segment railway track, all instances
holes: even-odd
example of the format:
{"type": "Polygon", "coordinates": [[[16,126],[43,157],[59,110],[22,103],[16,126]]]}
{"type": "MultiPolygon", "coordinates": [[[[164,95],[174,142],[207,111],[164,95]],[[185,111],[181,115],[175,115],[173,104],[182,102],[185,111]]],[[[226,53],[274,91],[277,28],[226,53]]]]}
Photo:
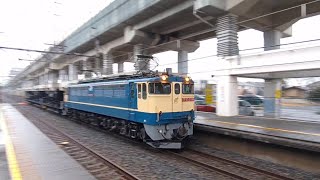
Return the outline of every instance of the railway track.
{"type": "MultiPolygon", "coordinates": [[[[38,117],[30,119],[38,128],[45,132],[44,133],[57,144],[81,164],[92,174],[98,179],[138,179],[123,168],[117,165],[88,148],[62,132],[43,121],[38,117]]],[[[174,151],[155,151],[158,153],[162,153],[168,157],[172,157],[193,165],[202,168],[211,173],[218,174],[231,179],[294,179],[289,177],[267,171],[234,161],[220,157],[211,155],[192,149],[186,149],[183,151],[178,153],[174,151]]],[[[107,131],[96,127],[88,126],[105,133],[107,131]]],[[[139,146],[141,143],[129,140],[135,145],[139,146]]],[[[125,138],[121,136],[115,136],[118,138],[125,138]]]]}
{"type": "Polygon", "coordinates": [[[52,126],[45,122],[38,119],[36,120],[31,120],[34,124],[36,126],[54,142],[58,145],[68,154],[92,174],[95,178],[103,180],[108,179],[119,179],[134,180],[138,180],[139,178],[124,169],[124,168],[108,159],[108,158],[104,157],[98,153],[82,144],[76,140],[52,126]]]}
{"type": "MultiPolygon", "coordinates": [[[[276,174],[237,162],[220,157],[211,155],[198,151],[191,149],[186,149],[179,153],[172,151],[162,151],[164,154],[170,155],[180,159],[186,162],[197,166],[212,172],[217,173],[230,178],[235,179],[241,179],[245,180],[250,179],[275,179],[292,180],[290,178],[276,174]]],[[[111,177],[113,179],[116,175],[110,175],[106,172],[111,171],[96,162],[91,160],[93,158],[84,158],[81,149],[88,149],[89,151],[94,153],[94,156],[98,156],[98,159],[106,159],[94,152],[67,135],[43,121],[31,120],[36,126],[43,131],[49,128],[50,132],[44,132],[51,139],[81,164],[92,174],[99,179],[107,179],[111,177]],[[69,144],[73,144],[72,142],[76,144],[80,144],[80,148],[76,147],[74,148],[69,144]],[[59,132],[58,135],[57,136],[56,132],[51,132],[52,129],[59,132]],[[88,160],[90,160],[91,164],[88,164],[88,160]],[[69,142],[66,144],[63,142],[69,142]],[[59,134],[63,134],[62,136],[59,134]]],[[[124,179],[138,179],[130,174],[126,175],[126,171],[122,172],[124,169],[117,165],[115,167],[119,169],[120,175],[124,179]]],[[[119,135],[115,135],[112,133],[108,133],[122,139],[129,141],[133,144],[138,145],[142,145],[136,141],[129,139],[119,135]]],[[[86,125],[96,130],[106,133],[108,132],[95,126],[86,125]]],[[[107,160],[107,164],[111,164],[109,160],[107,160]]],[[[157,152],[162,152],[157,150],[157,152]]]]}
{"type": "Polygon", "coordinates": [[[199,151],[191,149],[185,149],[184,151],[179,153],[171,151],[166,151],[170,154],[180,158],[191,163],[202,167],[208,170],[217,172],[234,179],[241,179],[245,180],[250,179],[274,179],[289,180],[293,180],[291,178],[277,174],[264,170],[251,166],[234,161],[220,157],[212,155],[199,151]]]}

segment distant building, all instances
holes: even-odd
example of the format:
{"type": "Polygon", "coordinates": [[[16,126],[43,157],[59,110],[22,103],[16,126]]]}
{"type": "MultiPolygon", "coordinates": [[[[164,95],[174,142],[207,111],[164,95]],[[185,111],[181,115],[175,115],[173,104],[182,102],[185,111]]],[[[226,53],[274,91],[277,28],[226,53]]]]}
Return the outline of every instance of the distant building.
{"type": "Polygon", "coordinates": [[[250,94],[263,96],[264,87],[264,83],[258,82],[238,82],[238,95],[241,95],[250,94]]]}
{"type": "Polygon", "coordinates": [[[208,83],[208,81],[206,80],[194,80],[195,88],[194,86],[195,90],[195,94],[205,94],[205,90],[206,86],[208,83]]]}
{"type": "Polygon", "coordinates": [[[306,94],[307,90],[301,87],[295,86],[291,86],[293,87],[284,88],[282,92],[282,97],[285,98],[293,98],[302,99],[306,97],[306,94]]]}

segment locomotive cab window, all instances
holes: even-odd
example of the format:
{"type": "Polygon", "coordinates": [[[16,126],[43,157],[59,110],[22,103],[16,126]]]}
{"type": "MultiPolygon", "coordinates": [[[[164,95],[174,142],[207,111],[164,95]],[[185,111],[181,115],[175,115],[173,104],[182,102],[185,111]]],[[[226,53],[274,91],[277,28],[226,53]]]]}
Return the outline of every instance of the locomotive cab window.
{"type": "Polygon", "coordinates": [[[171,94],[171,84],[169,83],[149,83],[149,93],[152,94],[171,94]]]}
{"type": "Polygon", "coordinates": [[[174,87],[175,93],[176,94],[180,94],[180,84],[176,83],[174,87]]]}
{"type": "Polygon", "coordinates": [[[142,88],[142,98],[145,99],[147,98],[147,92],[146,83],[143,83],[142,88]]]}
{"type": "Polygon", "coordinates": [[[138,98],[141,99],[141,84],[138,84],[138,98]]]}
{"type": "Polygon", "coordinates": [[[194,85],[192,84],[183,84],[182,89],[182,93],[185,94],[194,94],[194,85]]]}

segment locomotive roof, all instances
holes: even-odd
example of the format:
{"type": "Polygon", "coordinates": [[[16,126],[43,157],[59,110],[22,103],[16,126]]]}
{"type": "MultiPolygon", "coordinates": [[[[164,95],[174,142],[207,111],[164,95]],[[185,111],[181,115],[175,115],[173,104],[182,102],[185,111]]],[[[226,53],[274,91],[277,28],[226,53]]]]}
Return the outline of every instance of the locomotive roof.
{"type": "MultiPolygon", "coordinates": [[[[142,77],[139,77],[127,79],[106,79],[98,81],[90,81],[80,82],[77,84],[69,85],[69,87],[81,87],[91,85],[91,86],[102,85],[109,85],[111,84],[116,85],[127,84],[131,82],[146,82],[159,81],[161,80],[160,76],[149,77],[145,77],[141,76],[142,77]]],[[[171,75],[170,77],[169,75],[169,80],[174,81],[182,81],[182,77],[181,76],[171,75]]]]}
{"type": "Polygon", "coordinates": [[[126,75],[128,74],[125,74],[121,75],[114,75],[107,77],[103,77],[95,79],[88,79],[80,81],[79,82],[78,84],[88,83],[99,82],[104,82],[115,81],[124,80],[139,79],[143,79],[147,78],[158,77],[158,75],[152,74],[145,74],[147,75],[141,74],[132,74],[126,75]]]}

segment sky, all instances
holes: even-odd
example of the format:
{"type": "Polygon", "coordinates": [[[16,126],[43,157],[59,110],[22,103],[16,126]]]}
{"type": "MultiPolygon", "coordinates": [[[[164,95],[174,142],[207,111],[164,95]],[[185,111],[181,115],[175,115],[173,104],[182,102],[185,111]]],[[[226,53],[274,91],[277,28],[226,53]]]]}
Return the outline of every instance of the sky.
{"type": "MultiPolygon", "coordinates": [[[[18,47],[30,49],[45,50],[51,46],[45,44],[51,44],[58,43],[89,19],[114,0],[92,0],[88,1],[66,0],[4,0],[0,2],[0,46],[18,47]]],[[[17,67],[22,68],[26,66],[31,62],[27,61],[19,61],[18,58],[22,59],[33,60],[42,55],[38,53],[17,51],[5,50],[0,50],[0,57],[1,61],[0,72],[0,82],[7,78],[2,76],[7,76],[11,68],[17,67]]]]}
{"type": "MultiPolygon", "coordinates": [[[[32,49],[45,50],[49,48],[49,44],[58,43],[77,28],[88,20],[114,0],[92,0],[88,1],[66,0],[30,0],[26,1],[20,0],[0,1],[0,46],[18,47],[32,49]]],[[[214,56],[217,50],[216,39],[210,39],[200,42],[200,48],[193,53],[189,53],[189,73],[195,79],[210,79],[211,73],[206,71],[212,71],[216,63],[219,63],[214,56]],[[201,71],[197,68],[193,67],[201,67],[201,71]],[[205,58],[200,57],[212,56],[205,58]],[[206,73],[200,72],[205,71],[206,73]]],[[[315,39],[320,39],[320,16],[316,16],[305,19],[299,21],[293,25],[293,36],[288,38],[281,39],[281,43],[285,43],[315,39]]],[[[34,60],[42,54],[30,52],[23,52],[0,49],[0,57],[1,61],[0,72],[0,83],[6,79],[11,68],[17,67],[22,68],[28,65],[30,61],[18,61],[19,58],[23,59],[34,60]]],[[[255,30],[247,30],[239,33],[239,49],[245,49],[263,46],[263,33],[255,30]]],[[[177,62],[177,52],[171,51],[155,55],[159,61],[158,71],[170,66],[175,73],[177,69],[177,64],[165,65],[165,64],[177,62]]],[[[289,82],[293,85],[303,85],[307,83],[306,79],[301,80],[292,78],[289,82]]],[[[126,64],[124,69],[128,70],[133,69],[132,64],[126,64]]],[[[242,53],[253,53],[249,51],[243,51],[242,53]]],[[[314,43],[320,44],[318,41],[314,43]]],[[[113,67],[116,69],[116,65],[113,67]]]]}

